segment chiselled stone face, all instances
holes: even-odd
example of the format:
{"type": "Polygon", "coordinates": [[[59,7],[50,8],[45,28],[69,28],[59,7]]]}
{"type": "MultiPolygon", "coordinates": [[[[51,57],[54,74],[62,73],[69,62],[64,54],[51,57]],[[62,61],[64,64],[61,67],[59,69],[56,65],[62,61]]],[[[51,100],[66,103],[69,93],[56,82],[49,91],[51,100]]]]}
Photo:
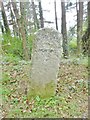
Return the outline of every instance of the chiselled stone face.
{"type": "Polygon", "coordinates": [[[57,31],[53,29],[47,28],[43,28],[45,29],[40,29],[35,35],[35,39],[33,45],[32,58],[31,62],[32,61],[31,78],[31,90],[32,88],[31,92],[33,89],[33,94],[35,93],[36,95],[45,96],[51,96],[55,93],[56,83],[57,83],[56,80],[58,72],[59,65],[60,61],[61,53],[62,55],[62,51],[61,40],[62,42],[61,34],[57,31]]]}

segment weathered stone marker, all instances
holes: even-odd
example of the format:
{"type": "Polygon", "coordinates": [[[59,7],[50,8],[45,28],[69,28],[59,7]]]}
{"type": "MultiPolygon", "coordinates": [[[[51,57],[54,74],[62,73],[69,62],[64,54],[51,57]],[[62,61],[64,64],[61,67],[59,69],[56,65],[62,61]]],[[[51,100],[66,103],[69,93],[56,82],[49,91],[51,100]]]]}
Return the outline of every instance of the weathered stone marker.
{"type": "Polygon", "coordinates": [[[40,29],[35,35],[35,39],[33,44],[33,48],[31,62],[32,62],[31,71],[31,84],[30,91],[29,95],[32,96],[38,95],[42,97],[49,97],[53,95],[54,95],[56,87],[58,70],[59,69],[60,57],[62,52],[61,51],[62,48],[61,43],[62,40],[61,35],[59,32],[53,29],[47,28],[42,28],[44,29],[40,29]]]}

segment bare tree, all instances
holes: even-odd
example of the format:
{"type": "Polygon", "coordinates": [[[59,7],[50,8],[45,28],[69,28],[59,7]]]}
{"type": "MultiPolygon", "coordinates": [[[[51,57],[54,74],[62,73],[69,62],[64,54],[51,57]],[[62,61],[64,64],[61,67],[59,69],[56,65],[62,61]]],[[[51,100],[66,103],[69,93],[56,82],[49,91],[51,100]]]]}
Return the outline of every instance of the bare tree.
{"type": "Polygon", "coordinates": [[[61,31],[63,39],[63,55],[66,59],[68,55],[68,47],[67,34],[66,21],[66,14],[65,5],[65,1],[63,1],[62,3],[61,1],[61,5],[62,15],[62,21],[61,19],[62,22],[61,27],[61,31]]]}

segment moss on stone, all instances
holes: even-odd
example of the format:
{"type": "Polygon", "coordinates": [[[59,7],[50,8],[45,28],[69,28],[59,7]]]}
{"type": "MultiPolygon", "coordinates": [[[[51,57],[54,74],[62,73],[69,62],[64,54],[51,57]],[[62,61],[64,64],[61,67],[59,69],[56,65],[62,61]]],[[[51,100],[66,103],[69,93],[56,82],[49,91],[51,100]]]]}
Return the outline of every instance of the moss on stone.
{"type": "Polygon", "coordinates": [[[39,96],[42,98],[48,98],[54,95],[55,95],[55,90],[56,86],[54,82],[50,82],[50,83],[45,84],[45,86],[37,85],[34,84],[33,86],[35,86],[29,90],[28,95],[28,99],[30,99],[34,97],[39,96]]]}

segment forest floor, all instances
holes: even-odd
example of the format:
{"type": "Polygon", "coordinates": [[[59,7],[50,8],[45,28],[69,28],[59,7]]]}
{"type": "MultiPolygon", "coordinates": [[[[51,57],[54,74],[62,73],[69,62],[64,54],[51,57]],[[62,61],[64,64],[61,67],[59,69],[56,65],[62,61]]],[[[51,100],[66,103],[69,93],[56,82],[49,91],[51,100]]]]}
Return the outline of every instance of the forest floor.
{"type": "Polygon", "coordinates": [[[28,100],[27,95],[27,90],[29,86],[30,66],[30,64],[32,63],[23,61],[15,62],[6,62],[4,61],[0,64],[2,64],[2,80],[0,84],[1,87],[2,85],[2,90],[1,88],[0,92],[2,95],[2,101],[1,105],[2,111],[2,117],[5,118],[37,118],[41,117],[41,118],[45,117],[50,118],[87,118],[88,116],[88,66],[83,64],[79,61],[80,62],[73,60],[75,61],[69,61],[68,59],[66,60],[62,60],[60,68],[60,71],[58,75],[58,79],[57,92],[56,96],[52,96],[51,98],[47,99],[42,99],[38,96],[37,96],[31,100],[28,100]]]}

